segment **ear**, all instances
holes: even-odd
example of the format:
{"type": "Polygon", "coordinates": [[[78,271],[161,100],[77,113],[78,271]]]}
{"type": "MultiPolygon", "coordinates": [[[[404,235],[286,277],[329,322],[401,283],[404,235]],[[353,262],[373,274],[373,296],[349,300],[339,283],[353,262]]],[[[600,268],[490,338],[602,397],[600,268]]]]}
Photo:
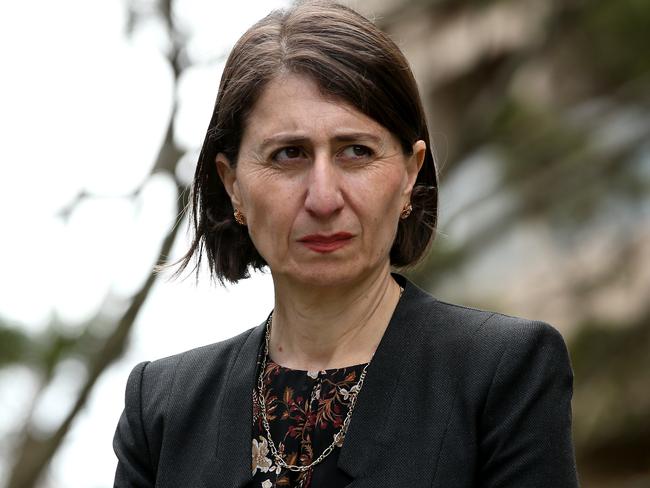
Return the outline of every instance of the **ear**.
{"type": "Polygon", "coordinates": [[[215,163],[217,167],[217,171],[230,198],[234,209],[241,209],[242,202],[237,179],[236,170],[224,153],[218,153],[215,159],[215,163]]]}
{"type": "Polygon", "coordinates": [[[407,161],[406,168],[407,166],[407,184],[405,188],[405,193],[409,199],[413,187],[416,181],[417,177],[426,157],[426,142],[419,140],[413,144],[413,150],[407,161]]]}

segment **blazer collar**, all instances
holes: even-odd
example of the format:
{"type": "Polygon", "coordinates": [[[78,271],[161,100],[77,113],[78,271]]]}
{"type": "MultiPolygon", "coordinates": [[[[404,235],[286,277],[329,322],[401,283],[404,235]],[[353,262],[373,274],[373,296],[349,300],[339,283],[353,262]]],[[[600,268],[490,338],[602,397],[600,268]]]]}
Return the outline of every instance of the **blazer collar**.
{"type": "MultiPolygon", "coordinates": [[[[390,442],[385,435],[395,391],[408,354],[404,354],[418,341],[418,333],[408,325],[414,323],[408,318],[419,309],[418,303],[431,300],[431,297],[401,275],[393,275],[400,285],[404,287],[404,291],[372,360],[339,456],[338,467],[353,478],[359,478],[369,471],[378,450],[370,447],[390,442]]],[[[217,486],[244,487],[251,480],[252,410],[252,391],[255,385],[259,352],[264,334],[264,322],[251,331],[230,367],[218,419],[217,452],[215,463],[207,468],[203,476],[207,486],[217,486]]]]}

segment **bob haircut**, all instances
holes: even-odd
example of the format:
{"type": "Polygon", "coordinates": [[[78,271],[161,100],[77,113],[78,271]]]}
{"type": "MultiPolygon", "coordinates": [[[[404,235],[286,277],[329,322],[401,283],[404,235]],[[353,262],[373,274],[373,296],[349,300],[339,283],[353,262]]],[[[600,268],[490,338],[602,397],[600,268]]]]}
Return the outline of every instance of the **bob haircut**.
{"type": "Polygon", "coordinates": [[[198,274],[202,255],[205,250],[212,279],[233,282],[249,277],[249,268],[260,269],[267,265],[249,237],[247,227],[236,223],[231,202],[218,174],[215,159],[218,153],[223,153],[234,167],[237,163],[238,151],[247,120],[260,94],[270,80],[283,73],[299,74],[314,80],[325,97],[348,104],[385,127],[399,140],[406,155],[411,155],[413,143],[422,139],[427,146],[424,162],[416,180],[411,199],[413,210],[408,218],[400,219],[395,240],[390,251],[390,265],[397,267],[413,265],[423,256],[433,238],[437,221],[437,176],[424,112],[415,80],[405,57],[393,41],[370,21],[350,8],[333,2],[305,1],[284,10],[275,10],[251,27],[236,43],[227,60],[222,76],[214,109],[199,157],[194,179],[191,200],[191,215],[194,238],[189,250],[177,263],[179,275],[196,256],[195,270],[198,274]]]}

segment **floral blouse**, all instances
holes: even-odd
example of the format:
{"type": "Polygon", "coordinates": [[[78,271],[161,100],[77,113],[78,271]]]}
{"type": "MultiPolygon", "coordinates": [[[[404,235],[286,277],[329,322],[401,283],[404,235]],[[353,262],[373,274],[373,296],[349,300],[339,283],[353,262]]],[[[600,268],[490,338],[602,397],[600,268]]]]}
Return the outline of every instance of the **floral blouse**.
{"type": "MultiPolygon", "coordinates": [[[[288,464],[307,465],[319,456],[332,442],[335,434],[339,431],[348,412],[350,393],[357,383],[365,364],[345,368],[311,372],[285,368],[268,359],[263,380],[267,415],[273,440],[280,454],[288,464]]],[[[248,486],[252,488],[284,487],[289,488],[333,488],[347,484],[336,467],[341,445],[337,446],[322,462],[305,472],[292,472],[277,465],[271,452],[262,421],[257,388],[254,388],[253,397],[252,481],[248,486]]]]}

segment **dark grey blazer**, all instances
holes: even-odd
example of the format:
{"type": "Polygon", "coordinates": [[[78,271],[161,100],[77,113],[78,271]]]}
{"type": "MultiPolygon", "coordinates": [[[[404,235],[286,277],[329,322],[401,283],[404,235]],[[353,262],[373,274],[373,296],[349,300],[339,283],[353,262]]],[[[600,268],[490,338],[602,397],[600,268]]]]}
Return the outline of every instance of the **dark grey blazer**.
{"type": "MultiPolygon", "coordinates": [[[[338,462],[341,478],[351,488],[427,488],[495,487],[504,488],[560,488],[577,486],[571,431],[572,374],[565,344],[559,333],[549,325],[439,302],[410,282],[402,281],[406,288],[371,363],[338,462]]],[[[256,377],[256,361],[263,334],[263,324],[226,341],[134,367],[126,388],[126,405],[115,434],[114,448],[119,460],[115,480],[115,487],[192,487],[231,488],[244,486],[251,480],[252,393],[256,377]]]]}

